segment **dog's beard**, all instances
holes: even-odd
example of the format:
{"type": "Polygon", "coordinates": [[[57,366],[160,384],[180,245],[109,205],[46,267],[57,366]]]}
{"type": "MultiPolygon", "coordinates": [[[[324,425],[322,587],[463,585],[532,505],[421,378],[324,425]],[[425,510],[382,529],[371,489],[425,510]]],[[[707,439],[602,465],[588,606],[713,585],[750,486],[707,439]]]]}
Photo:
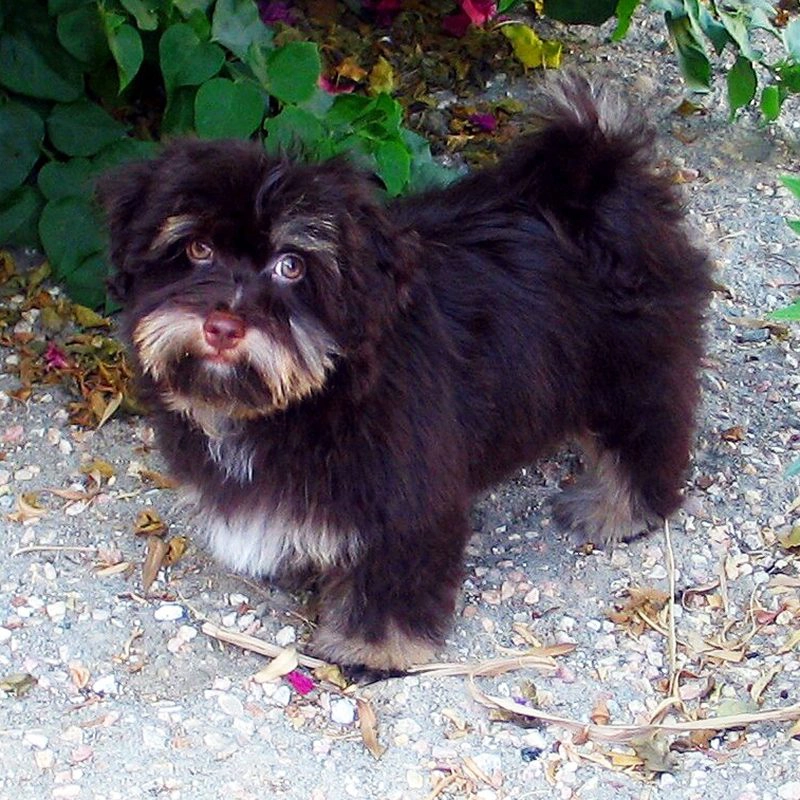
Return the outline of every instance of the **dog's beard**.
{"type": "Polygon", "coordinates": [[[206,343],[203,331],[204,318],[196,312],[179,308],[159,308],[141,318],[134,326],[132,338],[143,372],[153,380],[166,406],[191,418],[211,436],[217,436],[225,420],[244,420],[275,413],[323,388],[338,349],[332,338],[315,323],[295,315],[282,327],[283,338],[250,325],[238,344],[228,349],[218,350],[206,343]]]}

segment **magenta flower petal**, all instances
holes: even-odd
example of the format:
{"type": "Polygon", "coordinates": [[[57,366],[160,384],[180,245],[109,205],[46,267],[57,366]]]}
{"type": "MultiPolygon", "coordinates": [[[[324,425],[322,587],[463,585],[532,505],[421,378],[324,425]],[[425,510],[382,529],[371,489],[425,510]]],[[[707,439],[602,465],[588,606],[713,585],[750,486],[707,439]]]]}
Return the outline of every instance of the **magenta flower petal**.
{"type": "Polygon", "coordinates": [[[497,119],[492,113],[477,113],[469,116],[468,121],[482,132],[493,133],[497,127],[497,119]]]}
{"type": "Polygon", "coordinates": [[[285,675],[286,679],[299,694],[305,695],[311,692],[315,687],[314,681],[308,676],[297,670],[294,670],[285,675]]]}
{"type": "Polygon", "coordinates": [[[479,26],[483,25],[495,16],[497,10],[496,3],[489,0],[461,0],[460,5],[463,11],[474,25],[479,26]]]}
{"type": "Polygon", "coordinates": [[[46,365],[48,369],[65,369],[69,367],[69,363],[67,357],[63,352],[56,344],[52,342],[48,344],[43,356],[46,365]]]}
{"type": "Polygon", "coordinates": [[[471,20],[462,10],[454,14],[446,16],[442,19],[442,28],[444,32],[456,38],[461,38],[465,35],[471,24],[471,20]]]}

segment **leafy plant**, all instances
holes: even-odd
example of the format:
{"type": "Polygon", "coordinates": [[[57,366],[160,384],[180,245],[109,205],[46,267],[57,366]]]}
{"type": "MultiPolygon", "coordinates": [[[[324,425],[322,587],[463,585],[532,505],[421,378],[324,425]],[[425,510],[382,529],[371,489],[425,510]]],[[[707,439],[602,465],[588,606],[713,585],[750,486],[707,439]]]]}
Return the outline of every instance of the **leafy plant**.
{"type": "Polygon", "coordinates": [[[448,180],[449,173],[434,163],[427,142],[402,126],[402,106],[386,94],[364,97],[328,94],[319,87],[321,64],[317,45],[307,41],[282,41],[261,20],[253,0],[0,0],[0,157],[5,168],[0,175],[0,244],[42,244],[55,276],[78,302],[95,308],[105,302],[105,239],[91,196],[97,174],[128,159],[152,156],[160,136],[193,132],[202,137],[261,137],[270,151],[295,150],[314,160],[348,151],[381,178],[390,195],[448,180]]]}
{"type": "MultiPolygon", "coordinates": [[[[800,297],[791,304],[785,308],[777,310],[770,315],[773,319],[789,321],[800,321],[800,297]]],[[[785,175],[781,177],[781,182],[786,186],[796,199],[800,200],[800,176],[796,175],[785,175]]],[[[795,233],[800,234],[800,219],[795,218],[786,220],[787,224],[795,233]]]]}
{"type": "MultiPolygon", "coordinates": [[[[677,56],[682,74],[688,86],[698,92],[709,91],[712,80],[712,57],[721,58],[727,50],[735,59],[726,74],[727,95],[732,118],[742,108],[755,102],[759,87],[758,65],[768,76],[768,82],[762,86],[758,102],[762,114],[768,122],[778,118],[783,103],[789,95],[800,92],[800,20],[794,20],[782,28],[778,25],[787,21],[774,3],[762,0],[650,0],[649,6],[663,12],[670,39],[677,56]],[[770,60],[760,43],[766,36],[774,39],[782,50],[782,56],[775,61],[770,60]]],[[[543,0],[544,15],[563,22],[601,24],[613,16],[617,16],[617,26],[611,38],[619,41],[627,34],[633,15],[642,0],[543,0]]]]}

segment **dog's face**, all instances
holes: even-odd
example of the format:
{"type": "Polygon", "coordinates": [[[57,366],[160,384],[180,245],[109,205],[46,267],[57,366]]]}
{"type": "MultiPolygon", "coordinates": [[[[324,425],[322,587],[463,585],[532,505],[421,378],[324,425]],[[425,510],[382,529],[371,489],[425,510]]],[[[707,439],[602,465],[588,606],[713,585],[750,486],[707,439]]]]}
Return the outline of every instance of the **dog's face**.
{"type": "Polygon", "coordinates": [[[370,180],[342,162],[303,167],[268,158],[258,145],[232,141],[212,143],[187,140],[173,144],[156,160],[124,167],[101,182],[99,196],[109,219],[112,258],[117,272],[111,288],[126,307],[126,327],[143,375],[168,409],[186,413],[211,434],[217,419],[243,419],[274,413],[323,389],[332,374],[344,363],[367,380],[379,339],[401,308],[411,275],[409,249],[387,219],[370,180]]]}

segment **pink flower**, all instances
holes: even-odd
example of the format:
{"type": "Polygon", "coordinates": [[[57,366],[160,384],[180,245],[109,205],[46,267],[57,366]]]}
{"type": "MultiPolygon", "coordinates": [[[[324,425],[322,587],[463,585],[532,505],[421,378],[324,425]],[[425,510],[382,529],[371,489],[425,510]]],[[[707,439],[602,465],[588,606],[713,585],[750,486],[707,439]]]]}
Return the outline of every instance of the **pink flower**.
{"type": "Polygon", "coordinates": [[[463,11],[469,18],[472,24],[479,26],[483,25],[495,16],[497,11],[496,2],[492,2],[487,0],[460,0],[460,5],[463,11]]]}
{"type": "Polygon", "coordinates": [[[497,127],[497,119],[492,113],[476,113],[468,116],[468,121],[482,132],[493,133],[497,127]]]}
{"type": "Polygon", "coordinates": [[[261,20],[266,25],[270,25],[279,22],[289,25],[294,25],[296,21],[295,15],[291,8],[289,3],[281,2],[265,2],[265,0],[259,0],[258,5],[261,20]]]}
{"type": "Polygon", "coordinates": [[[297,670],[293,670],[285,675],[286,679],[297,692],[301,695],[306,695],[312,691],[315,687],[314,681],[309,677],[303,673],[297,670]]]}
{"type": "Polygon", "coordinates": [[[70,365],[65,354],[54,342],[49,342],[43,356],[47,368],[56,370],[68,368],[70,365]]]}
{"type": "Polygon", "coordinates": [[[326,76],[321,75],[319,79],[318,84],[322,89],[330,94],[335,94],[352,93],[355,88],[355,84],[338,84],[326,76]]]}

